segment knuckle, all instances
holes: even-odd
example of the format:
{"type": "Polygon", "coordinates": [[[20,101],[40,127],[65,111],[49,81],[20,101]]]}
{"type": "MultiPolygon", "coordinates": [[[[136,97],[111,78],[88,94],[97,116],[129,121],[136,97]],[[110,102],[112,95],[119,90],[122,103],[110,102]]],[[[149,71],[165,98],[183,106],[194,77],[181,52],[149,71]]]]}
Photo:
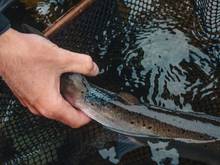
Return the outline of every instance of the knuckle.
{"type": "Polygon", "coordinates": [[[32,114],[36,115],[37,113],[31,106],[27,106],[28,109],[32,114]]]}
{"type": "Polygon", "coordinates": [[[71,127],[74,128],[80,128],[82,125],[78,122],[74,122],[71,127]]]}
{"type": "Polygon", "coordinates": [[[59,64],[66,65],[66,64],[68,61],[66,57],[67,56],[63,56],[63,50],[62,52],[61,48],[59,48],[55,45],[56,46],[51,46],[51,50],[53,50],[49,52],[53,52],[53,58],[50,60],[53,61],[56,63],[58,62],[59,64]]]}
{"type": "Polygon", "coordinates": [[[35,116],[39,116],[39,113],[37,111],[31,110],[30,110],[32,114],[37,115],[35,116]]]}
{"type": "Polygon", "coordinates": [[[46,103],[43,101],[39,100],[35,106],[36,109],[44,116],[50,119],[54,119],[56,117],[55,114],[54,110],[53,109],[53,104],[46,103]]]}
{"type": "Polygon", "coordinates": [[[55,117],[55,116],[54,112],[48,109],[42,109],[40,110],[39,110],[42,115],[50,119],[54,119],[55,117]]]}
{"type": "Polygon", "coordinates": [[[74,63],[75,63],[73,56],[70,55],[62,49],[60,48],[57,49],[60,51],[57,51],[57,56],[56,57],[57,61],[59,61],[61,65],[61,66],[65,66],[66,67],[73,64],[74,63]]]}
{"type": "Polygon", "coordinates": [[[48,41],[48,47],[49,47],[54,50],[56,51],[60,50],[57,48],[59,48],[55,43],[48,41]]]}

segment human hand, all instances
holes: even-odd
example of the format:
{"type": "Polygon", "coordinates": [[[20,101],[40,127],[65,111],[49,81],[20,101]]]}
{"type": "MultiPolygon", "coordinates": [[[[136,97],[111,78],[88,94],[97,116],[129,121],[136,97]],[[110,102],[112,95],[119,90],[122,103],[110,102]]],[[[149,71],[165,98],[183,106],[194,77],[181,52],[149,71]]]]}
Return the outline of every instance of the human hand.
{"type": "Polygon", "coordinates": [[[77,128],[89,122],[90,120],[84,113],[75,109],[67,102],[63,98],[60,93],[60,77],[63,72],[71,72],[78,73],[90,76],[94,76],[98,74],[99,70],[97,66],[93,61],[90,56],[71,52],[60,48],[51,42],[44,38],[33,34],[24,34],[11,29],[6,32],[0,36],[0,74],[21,103],[30,110],[33,114],[45,116],[50,119],[54,119],[72,127],[77,128]]]}

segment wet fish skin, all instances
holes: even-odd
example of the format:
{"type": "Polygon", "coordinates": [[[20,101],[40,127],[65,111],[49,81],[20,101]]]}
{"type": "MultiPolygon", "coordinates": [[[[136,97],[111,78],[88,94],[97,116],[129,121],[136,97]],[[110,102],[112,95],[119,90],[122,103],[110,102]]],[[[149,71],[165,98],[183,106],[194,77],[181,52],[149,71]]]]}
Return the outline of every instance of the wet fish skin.
{"type": "Polygon", "coordinates": [[[67,74],[62,76],[61,81],[61,92],[68,102],[69,102],[75,107],[81,110],[90,117],[108,128],[120,133],[138,137],[147,137],[163,139],[173,139],[186,142],[195,143],[213,142],[220,139],[220,121],[218,118],[194,113],[188,113],[172,111],[159,107],[147,105],[136,105],[124,99],[115,93],[106,90],[89,83],[83,76],[76,74],[67,74]]]}

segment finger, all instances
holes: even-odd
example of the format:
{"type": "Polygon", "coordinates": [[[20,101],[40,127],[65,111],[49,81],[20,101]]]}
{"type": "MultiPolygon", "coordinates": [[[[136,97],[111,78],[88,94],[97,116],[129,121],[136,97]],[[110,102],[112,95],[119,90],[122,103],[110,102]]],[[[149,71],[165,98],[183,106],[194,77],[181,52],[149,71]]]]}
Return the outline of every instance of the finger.
{"type": "Polygon", "coordinates": [[[42,115],[48,118],[56,120],[61,122],[73,128],[78,128],[90,122],[92,120],[82,112],[77,110],[74,108],[68,103],[63,99],[62,99],[61,103],[58,105],[49,108],[51,109],[46,111],[41,112],[42,115]]]}
{"type": "Polygon", "coordinates": [[[48,39],[39,35],[35,34],[26,34],[25,35],[29,37],[27,38],[33,38],[33,42],[34,41],[38,40],[38,42],[45,43],[47,43],[47,46],[51,46],[52,48],[57,47],[57,48],[59,47],[48,39]]]}
{"type": "Polygon", "coordinates": [[[63,100],[62,105],[61,103],[61,107],[56,110],[58,116],[57,116],[58,118],[57,119],[65,124],[66,124],[73,128],[78,128],[90,122],[92,120],[81,111],[77,110],[70,105],[70,104],[63,100]]]}
{"type": "Polygon", "coordinates": [[[94,63],[91,57],[87,55],[76,53],[71,52],[63,49],[61,49],[62,55],[62,64],[63,72],[70,72],[79,73],[90,76],[94,76],[98,74],[99,73],[99,69],[96,63],[94,63]]]}

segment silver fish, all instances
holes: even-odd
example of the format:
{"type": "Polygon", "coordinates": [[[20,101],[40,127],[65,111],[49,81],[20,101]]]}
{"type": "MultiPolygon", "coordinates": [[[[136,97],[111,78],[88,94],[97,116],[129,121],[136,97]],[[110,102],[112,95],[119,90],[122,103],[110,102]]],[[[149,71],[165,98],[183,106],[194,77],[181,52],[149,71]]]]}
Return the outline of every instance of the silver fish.
{"type": "Polygon", "coordinates": [[[61,77],[61,92],[66,100],[75,107],[83,111],[86,115],[110,129],[123,134],[138,137],[143,137],[163,139],[172,139],[189,143],[197,143],[212,142],[220,139],[220,118],[204,114],[188,112],[190,113],[169,110],[164,108],[150,105],[134,104],[115,93],[106,90],[88,82],[83,76],[76,74],[66,74],[61,77]]]}

